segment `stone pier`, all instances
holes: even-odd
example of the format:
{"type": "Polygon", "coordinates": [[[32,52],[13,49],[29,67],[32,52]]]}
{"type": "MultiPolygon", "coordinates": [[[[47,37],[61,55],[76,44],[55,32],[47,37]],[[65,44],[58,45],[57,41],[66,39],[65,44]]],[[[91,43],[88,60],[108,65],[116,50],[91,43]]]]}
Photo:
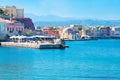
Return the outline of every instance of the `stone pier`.
{"type": "Polygon", "coordinates": [[[5,46],[18,47],[30,48],[41,49],[63,49],[67,47],[65,46],[64,46],[61,44],[45,43],[36,43],[24,42],[25,43],[21,42],[1,42],[1,46],[5,46]]]}
{"type": "Polygon", "coordinates": [[[1,42],[1,46],[6,46],[19,47],[32,48],[39,48],[39,44],[35,43],[21,43],[9,42],[1,42]]]}

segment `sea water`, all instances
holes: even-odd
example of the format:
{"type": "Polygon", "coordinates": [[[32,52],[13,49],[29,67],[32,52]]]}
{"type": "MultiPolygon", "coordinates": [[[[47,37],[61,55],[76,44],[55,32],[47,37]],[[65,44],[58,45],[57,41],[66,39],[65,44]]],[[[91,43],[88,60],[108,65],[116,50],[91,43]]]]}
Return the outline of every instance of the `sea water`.
{"type": "Polygon", "coordinates": [[[0,47],[0,80],[120,80],[120,40],[96,40],[94,41],[70,41],[66,42],[69,47],[70,48],[62,49],[34,49],[29,48],[9,47],[0,47]]]}

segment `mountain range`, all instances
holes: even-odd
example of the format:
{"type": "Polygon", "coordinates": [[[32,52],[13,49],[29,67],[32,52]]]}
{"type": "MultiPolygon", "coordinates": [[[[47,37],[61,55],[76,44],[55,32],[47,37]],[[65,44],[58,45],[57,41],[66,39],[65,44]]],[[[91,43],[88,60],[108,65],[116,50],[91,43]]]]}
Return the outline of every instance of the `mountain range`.
{"type": "Polygon", "coordinates": [[[26,17],[28,17],[32,18],[34,22],[41,21],[47,22],[58,21],[65,21],[72,20],[74,18],[66,17],[62,17],[54,15],[44,15],[40,16],[32,14],[25,14],[26,17]]]}
{"type": "Polygon", "coordinates": [[[109,26],[120,26],[120,20],[104,20],[90,19],[81,19],[79,18],[75,19],[77,18],[66,17],[62,17],[53,15],[39,16],[31,14],[25,14],[26,17],[30,17],[33,21],[36,27],[37,26],[68,26],[72,24],[79,24],[85,26],[102,26],[100,25],[109,26]]]}

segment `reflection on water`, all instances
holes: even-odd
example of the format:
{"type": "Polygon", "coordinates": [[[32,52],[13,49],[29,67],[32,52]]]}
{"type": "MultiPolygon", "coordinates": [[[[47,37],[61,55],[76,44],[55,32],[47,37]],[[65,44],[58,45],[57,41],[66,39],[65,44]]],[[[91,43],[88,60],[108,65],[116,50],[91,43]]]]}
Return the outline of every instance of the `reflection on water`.
{"type": "Polygon", "coordinates": [[[120,53],[120,44],[119,46],[120,41],[118,40],[102,40],[100,41],[88,41],[82,42],[84,41],[77,42],[77,41],[73,43],[74,42],[70,42],[66,43],[70,46],[70,48],[63,50],[46,50],[32,49],[22,48],[4,47],[0,47],[0,80],[120,80],[120,53]]]}

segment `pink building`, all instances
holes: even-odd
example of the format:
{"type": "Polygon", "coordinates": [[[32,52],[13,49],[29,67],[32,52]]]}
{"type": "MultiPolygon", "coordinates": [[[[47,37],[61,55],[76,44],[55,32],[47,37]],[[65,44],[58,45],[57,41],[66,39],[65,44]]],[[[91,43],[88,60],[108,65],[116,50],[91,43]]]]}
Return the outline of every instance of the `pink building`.
{"type": "Polygon", "coordinates": [[[23,34],[24,32],[24,24],[20,23],[16,22],[18,23],[7,23],[7,33],[10,34],[23,34]]]}
{"type": "Polygon", "coordinates": [[[42,29],[44,35],[47,36],[53,36],[57,38],[59,38],[60,37],[58,29],[54,29],[53,27],[53,29],[50,27],[46,27],[42,29]]]}

